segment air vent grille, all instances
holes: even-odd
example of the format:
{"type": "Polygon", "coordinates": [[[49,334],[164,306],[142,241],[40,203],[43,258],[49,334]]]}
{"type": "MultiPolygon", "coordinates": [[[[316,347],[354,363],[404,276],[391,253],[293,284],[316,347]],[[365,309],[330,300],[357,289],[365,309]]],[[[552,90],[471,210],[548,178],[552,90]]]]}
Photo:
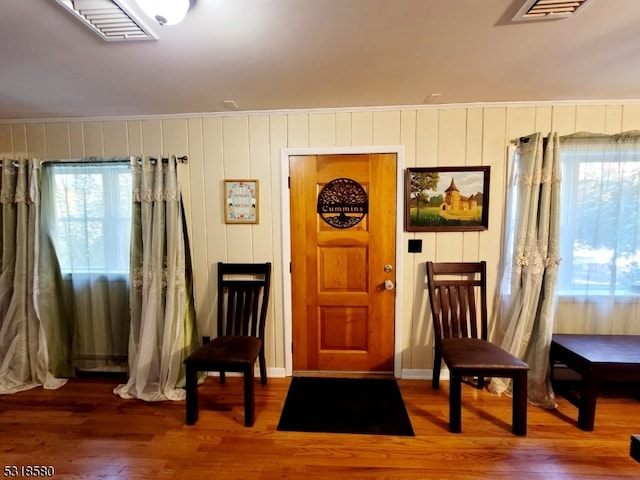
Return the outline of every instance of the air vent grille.
{"type": "Polygon", "coordinates": [[[513,18],[514,21],[537,20],[550,20],[564,18],[571,16],[583,10],[585,6],[590,0],[527,0],[523,6],[513,18]]]}
{"type": "Polygon", "coordinates": [[[125,41],[148,40],[157,40],[157,36],[150,30],[122,0],[54,0],[61,5],[83,24],[106,41],[125,41]]]}

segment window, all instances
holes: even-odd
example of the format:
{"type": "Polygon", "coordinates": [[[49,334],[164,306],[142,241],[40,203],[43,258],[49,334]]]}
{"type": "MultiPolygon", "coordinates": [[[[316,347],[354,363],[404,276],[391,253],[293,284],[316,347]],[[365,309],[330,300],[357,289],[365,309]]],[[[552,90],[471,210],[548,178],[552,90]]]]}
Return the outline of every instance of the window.
{"type": "Polygon", "coordinates": [[[640,283],[640,144],[637,140],[632,144],[619,143],[613,140],[581,141],[576,139],[568,142],[561,142],[562,184],[560,245],[561,257],[557,291],[560,296],[611,295],[621,296],[639,293],[640,283]]]}
{"type": "Polygon", "coordinates": [[[88,165],[84,164],[50,164],[52,176],[55,219],[54,224],[54,241],[62,272],[120,273],[126,274],[129,270],[129,257],[131,226],[132,180],[129,164],[120,163],[96,163],[88,165]]]}

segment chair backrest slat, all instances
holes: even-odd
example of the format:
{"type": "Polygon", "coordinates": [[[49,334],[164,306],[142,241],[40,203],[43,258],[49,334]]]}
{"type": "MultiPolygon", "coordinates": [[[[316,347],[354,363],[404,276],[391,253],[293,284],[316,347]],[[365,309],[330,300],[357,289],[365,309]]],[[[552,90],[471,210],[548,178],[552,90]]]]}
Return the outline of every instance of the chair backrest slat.
{"type": "Polygon", "coordinates": [[[218,335],[249,335],[263,338],[266,318],[270,287],[271,263],[257,264],[237,264],[218,262],[218,312],[217,321],[218,335]]]}
{"type": "Polygon", "coordinates": [[[487,339],[486,276],[486,262],[463,263],[446,262],[442,263],[427,262],[427,279],[429,294],[431,315],[437,339],[468,337],[487,339]]]}

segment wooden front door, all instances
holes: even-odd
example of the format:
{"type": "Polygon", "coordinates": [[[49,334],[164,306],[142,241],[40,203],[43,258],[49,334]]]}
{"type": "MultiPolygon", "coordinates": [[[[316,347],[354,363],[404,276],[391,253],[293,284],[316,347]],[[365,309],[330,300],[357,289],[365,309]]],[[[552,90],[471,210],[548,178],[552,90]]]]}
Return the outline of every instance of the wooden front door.
{"type": "Polygon", "coordinates": [[[396,154],[338,154],[289,156],[291,233],[291,253],[293,369],[298,372],[307,371],[393,372],[394,349],[396,197],[396,154]]]}

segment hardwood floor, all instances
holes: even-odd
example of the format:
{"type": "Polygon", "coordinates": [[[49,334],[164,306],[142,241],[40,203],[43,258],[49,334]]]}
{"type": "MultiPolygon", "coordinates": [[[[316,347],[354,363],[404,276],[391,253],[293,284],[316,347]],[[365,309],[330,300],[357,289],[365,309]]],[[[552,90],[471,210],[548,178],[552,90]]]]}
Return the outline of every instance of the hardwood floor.
{"type": "Polygon", "coordinates": [[[232,376],[224,386],[211,377],[200,388],[200,418],[196,426],[185,426],[185,402],[147,403],[135,400],[124,400],[112,394],[118,379],[77,378],[55,392],[39,388],[17,394],[0,396],[0,467],[37,465],[55,467],[55,479],[280,479],[284,478],[325,479],[521,479],[640,478],[640,464],[629,456],[630,435],[640,433],[640,404],[628,390],[616,389],[598,398],[595,432],[584,432],[576,427],[577,409],[562,398],[558,398],[558,410],[551,411],[529,406],[528,435],[520,438],[511,433],[511,400],[463,386],[462,434],[448,432],[448,383],[443,381],[440,390],[433,391],[428,381],[399,381],[416,436],[406,437],[280,432],[276,429],[290,379],[270,379],[267,386],[256,385],[257,419],[253,429],[243,426],[242,387],[241,378],[232,376]]]}

